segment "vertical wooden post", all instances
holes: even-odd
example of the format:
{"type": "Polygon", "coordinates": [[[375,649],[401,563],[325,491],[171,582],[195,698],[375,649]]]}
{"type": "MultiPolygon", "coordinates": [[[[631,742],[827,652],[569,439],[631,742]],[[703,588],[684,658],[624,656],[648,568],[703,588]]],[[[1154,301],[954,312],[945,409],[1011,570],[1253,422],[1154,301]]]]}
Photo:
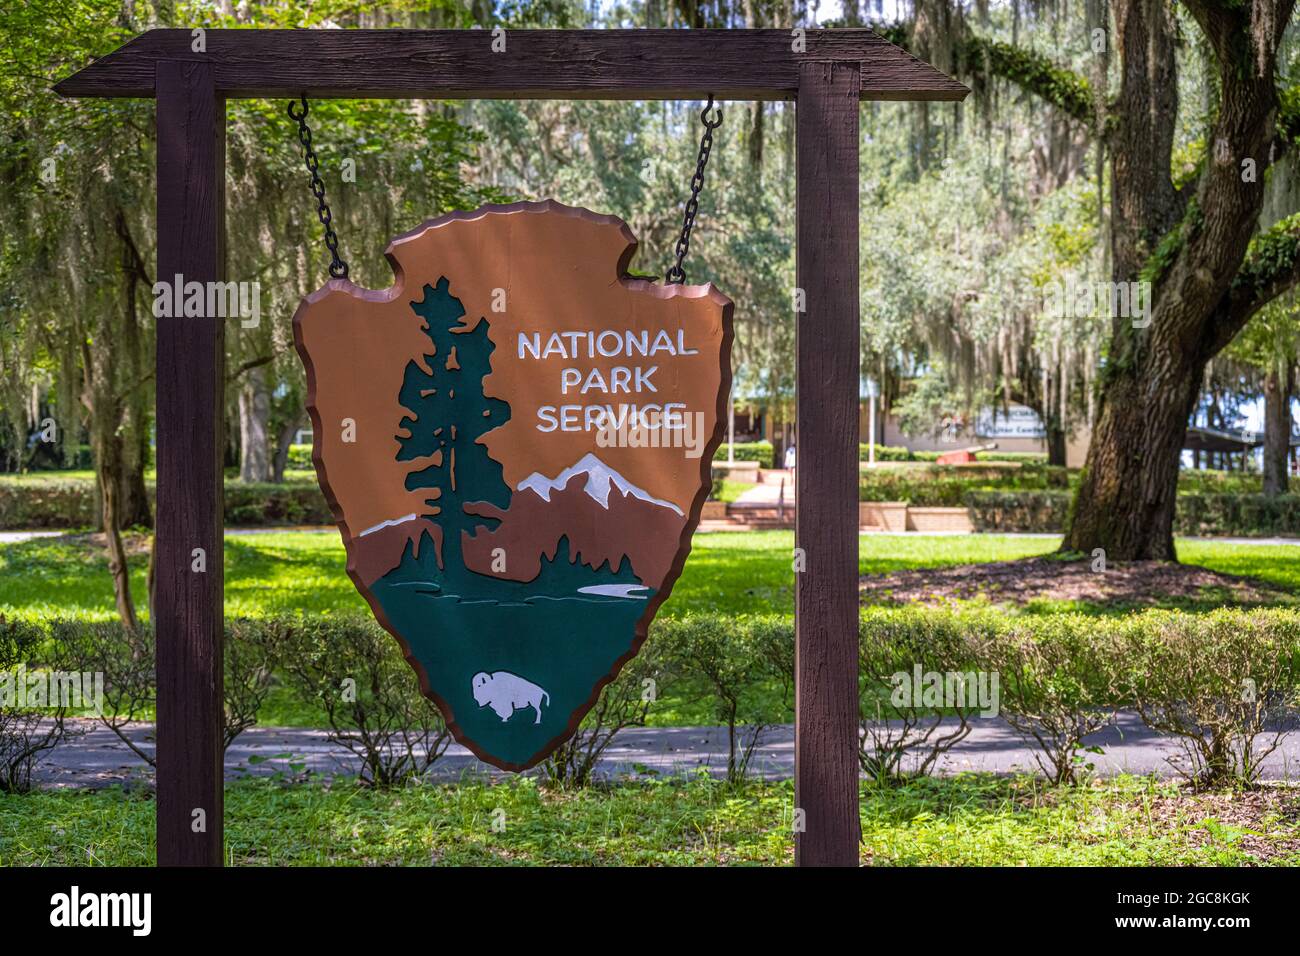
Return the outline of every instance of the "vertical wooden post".
{"type": "MultiPolygon", "coordinates": [[[[157,519],[153,618],[157,641],[157,862],[161,866],[222,864],[223,849],[222,698],[223,694],[222,617],[223,586],[222,475],[224,356],[222,319],[209,316],[158,318],[156,364],[157,519]]],[[[156,66],[158,282],[218,282],[223,272],[224,99],[215,90],[212,66],[201,62],[162,61],[156,66]]]]}
{"type": "Polygon", "coordinates": [[[859,64],[820,61],[801,65],[797,109],[797,285],[804,293],[804,310],[796,315],[797,385],[796,547],[804,549],[805,569],[796,574],[796,808],[803,811],[803,830],[794,836],[797,865],[857,865],[860,838],[857,749],[858,516],[859,286],[859,64]]]}

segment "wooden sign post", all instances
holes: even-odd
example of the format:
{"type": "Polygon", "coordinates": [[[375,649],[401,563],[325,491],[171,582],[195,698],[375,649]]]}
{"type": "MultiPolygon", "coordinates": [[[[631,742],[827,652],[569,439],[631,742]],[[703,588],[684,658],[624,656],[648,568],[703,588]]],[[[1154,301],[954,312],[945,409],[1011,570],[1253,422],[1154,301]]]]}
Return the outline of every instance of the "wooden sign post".
{"type": "MultiPolygon", "coordinates": [[[[795,100],[797,121],[797,281],[805,307],[797,316],[797,427],[799,447],[796,545],[806,557],[796,588],[796,861],[802,865],[855,865],[859,840],[856,749],[857,517],[857,399],[859,388],[858,220],[858,105],[861,99],[960,101],[967,89],[866,30],[659,30],[509,31],[503,53],[493,53],[488,31],[331,31],[207,30],[204,53],[193,52],[190,30],[149,31],[55,86],[64,96],[155,97],[158,102],[158,274],[202,281],[222,278],[223,105],[227,97],[354,97],[662,99],[795,100]]],[[[159,325],[157,361],[158,547],[155,622],[158,644],[158,865],[222,864],[221,683],[221,482],[222,334],[216,319],[165,319],[159,325]]]]}

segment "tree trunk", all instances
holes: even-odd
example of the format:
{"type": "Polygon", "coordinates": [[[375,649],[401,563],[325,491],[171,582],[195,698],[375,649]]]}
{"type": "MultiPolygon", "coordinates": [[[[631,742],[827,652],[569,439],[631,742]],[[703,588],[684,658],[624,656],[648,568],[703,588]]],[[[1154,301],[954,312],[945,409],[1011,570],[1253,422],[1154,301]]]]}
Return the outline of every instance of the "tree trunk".
{"type": "Polygon", "coordinates": [[[120,240],[123,275],[121,323],[118,332],[122,365],[120,377],[108,374],[101,377],[109,393],[100,399],[101,406],[107,397],[119,413],[113,418],[113,427],[117,429],[115,441],[119,450],[116,507],[118,528],[152,527],[152,515],[144,477],[149,461],[150,394],[145,384],[149,349],[139,321],[137,293],[141,284],[148,284],[146,272],[128,225],[125,212],[119,208],[115,217],[115,228],[120,240]],[[115,379],[123,384],[115,386],[115,379]]]}
{"type": "Polygon", "coordinates": [[[240,443],[240,480],[246,482],[267,482],[271,480],[271,465],[269,451],[270,392],[266,383],[265,369],[259,366],[249,370],[239,395],[240,443]]]}
{"type": "Polygon", "coordinates": [[[272,482],[282,483],[287,466],[288,458],[293,441],[302,420],[302,413],[300,409],[296,414],[286,420],[280,432],[277,442],[277,448],[273,464],[272,482]]]}
{"type": "Polygon", "coordinates": [[[1201,367],[1166,352],[1163,369],[1155,359],[1118,373],[1106,389],[1062,549],[1089,554],[1100,547],[1110,560],[1176,560],[1173,537],[1177,479],[1184,436],[1201,380],[1201,367]]]}
{"type": "Polygon", "coordinates": [[[1275,367],[1268,372],[1264,384],[1264,400],[1265,414],[1263,460],[1263,493],[1269,497],[1288,493],[1288,466],[1292,420],[1291,409],[1291,399],[1294,389],[1293,369],[1288,365],[1284,370],[1275,367]]]}
{"type": "Polygon", "coordinates": [[[1059,419],[1053,416],[1048,418],[1045,424],[1048,461],[1049,466],[1066,467],[1067,441],[1066,432],[1059,419]]]}
{"type": "MultiPolygon", "coordinates": [[[[1258,221],[1263,191],[1243,177],[1244,160],[1266,161],[1272,149],[1277,104],[1272,56],[1261,70],[1239,64],[1250,33],[1250,11],[1194,0],[1185,0],[1222,65],[1219,108],[1209,137],[1210,149],[1199,181],[1178,193],[1169,174],[1177,102],[1173,20],[1163,0],[1130,0],[1114,4],[1116,44],[1122,56],[1121,87],[1114,114],[1111,257],[1113,282],[1132,282],[1141,274],[1161,238],[1179,224],[1177,243],[1153,274],[1152,301],[1144,314],[1114,315],[1098,418],[1062,548],[1089,554],[1100,547],[1111,560],[1174,559],[1173,530],[1181,446],[1207,362],[1230,342],[1254,311],[1251,295],[1234,296],[1234,286],[1258,221]]],[[[1290,0],[1282,0],[1278,7],[1289,18],[1290,0]]]]}
{"type": "Polygon", "coordinates": [[[125,455],[119,485],[119,528],[142,527],[151,528],[153,519],[145,478],[148,461],[148,431],[141,427],[138,435],[131,435],[132,453],[125,455]]]}
{"type": "Polygon", "coordinates": [[[124,544],[120,530],[120,512],[118,499],[122,476],[122,459],[121,436],[114,432],[105,435],[101,432],[96,443],[96,458],[101,494],[102,527],[105,535],[110,575],[113,583],[117,609],[124,626],[133,632],[137,629],[138,623],[130,587],[130,573],[124,544]]]}

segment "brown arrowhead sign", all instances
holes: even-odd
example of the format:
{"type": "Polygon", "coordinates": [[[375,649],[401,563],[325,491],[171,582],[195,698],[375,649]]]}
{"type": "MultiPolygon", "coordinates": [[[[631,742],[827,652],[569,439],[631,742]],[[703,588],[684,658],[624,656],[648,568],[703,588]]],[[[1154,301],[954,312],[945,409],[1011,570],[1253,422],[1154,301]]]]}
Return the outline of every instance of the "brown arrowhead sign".
{"type": "Polygon", "coordinates": [[[625,274],[637,242],[621,220],[548,201],[492,206],[431,221],[389,245],[394,285],[377,292],[337,279],[306,298],[294,318],[296,344],[307,371],[316,470],[347,547],[349,574],[382,624],[398,639],[426,694],[438,704],[457,739],[482,759],[510,771],[536,764],[571,735],[604,686],[640,647],[651,621],[681,572],[710,484],[710,461],[722,435],[730,386],[731,302],[711,286],[665,286],[625,274]]]}

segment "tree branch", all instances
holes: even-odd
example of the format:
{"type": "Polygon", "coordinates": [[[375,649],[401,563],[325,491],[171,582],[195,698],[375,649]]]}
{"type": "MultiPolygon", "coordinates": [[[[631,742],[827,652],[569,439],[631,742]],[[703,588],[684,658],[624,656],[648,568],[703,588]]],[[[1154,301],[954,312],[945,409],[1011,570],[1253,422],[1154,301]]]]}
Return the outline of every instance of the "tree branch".
{"type": "MultiPolygon", "coordinates": [[[[998,78],[1006,79],[1052,104],[1067,115],[1093,129],[1096,121],[1091,85],[1086,78],[1070,70],[1057,66],[1045,55],[1007,43],[981,37],[965,29],[957,43],[958,73],[987,79],[998,78]]],[[[909,51],[909,28],[903,24],[877,24],[871,26],[872,30],[886,40],[909,51]]]]}
{"type": "Polygon", "coordinates": [[[247,372],[255,368],[269,364],[275,359],[275,353],[260,356],[244,361],[227,376],[227,383],[235,381],[247,372]]]}
{"type": "Polygon", "coordinates": [[[1068,69],[1057,66],[1045,55],[1006,43],[985,38],[968,32],[960,46],[960,64],[969,74],[1006,79],[1055,106],[1065,114],[1093,129],[1096,119],[1091,85],[1086,78],[1068,69]]]}
{"type": "Polygon", "coordinates": [[[1216,337],[1210,344],[1212,355],[1224,348],[1255,313],[1277,297],[1300,285],[1300,213],[1296,213],[1272,225],[1270,229],[1254,238],[1234,281],[1216,308],[1212,326],[1216,337]]]}

